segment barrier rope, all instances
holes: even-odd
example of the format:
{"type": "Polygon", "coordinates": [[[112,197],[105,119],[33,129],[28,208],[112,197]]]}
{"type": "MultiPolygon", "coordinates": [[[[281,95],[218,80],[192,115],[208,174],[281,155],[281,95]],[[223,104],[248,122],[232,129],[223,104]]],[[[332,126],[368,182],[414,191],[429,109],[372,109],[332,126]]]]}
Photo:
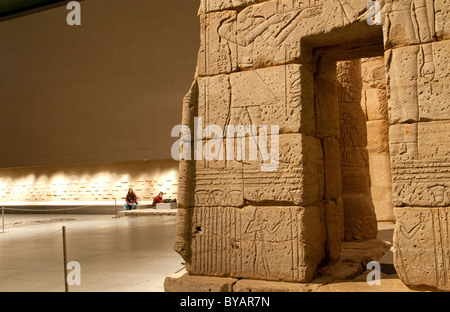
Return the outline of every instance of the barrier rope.
{"type": "Polygon", "coordinates": [[[63,211],[76,210],[85,208],[90,207],[94,207],[96,206],[91,206],[87,205],[87,206],[74,207],[70,208],[65,208],[47,209],[30,209],[16,208],[12,208],[4,207],[5,210],[20,211],[39,212],[44,212],[63,211]]]}
{"type": "Polygon", "coordinates": [[[61,229],[58,230],[50,233],[48,233],[36,239],[18,244],[18,245],[4,249],[2,249],[0,250],[0,254],[5,252],[8,251],[22,247],[26,245],[34,243],[47,237],[56,233],[62,232],[61,231],[61,229]]]}

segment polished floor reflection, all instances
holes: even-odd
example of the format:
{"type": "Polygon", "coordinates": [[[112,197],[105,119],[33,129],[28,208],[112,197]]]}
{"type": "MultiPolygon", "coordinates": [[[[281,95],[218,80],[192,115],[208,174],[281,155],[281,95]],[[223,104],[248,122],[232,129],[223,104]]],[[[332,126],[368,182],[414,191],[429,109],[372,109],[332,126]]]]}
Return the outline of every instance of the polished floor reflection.
{"type": "MultiPolygon", "coordinates": [[[[66,226],[67,250],[67,261],[77,261],[80,265],[80,285],[69,286],[69,292],[101,292],[105,291],[120,292],[162,292],[165,277],[183,268],[183,259],[173,250],[176,216],[160,216],[115,218],[110,215],[68,215],[5,215],[5,232],[0,234],[0,291],[21,292],[64,292],[64,269],[62,227],[66,226]]],[[[78,272],[74,270],[68,270],[73,279],[78,272]]]]}

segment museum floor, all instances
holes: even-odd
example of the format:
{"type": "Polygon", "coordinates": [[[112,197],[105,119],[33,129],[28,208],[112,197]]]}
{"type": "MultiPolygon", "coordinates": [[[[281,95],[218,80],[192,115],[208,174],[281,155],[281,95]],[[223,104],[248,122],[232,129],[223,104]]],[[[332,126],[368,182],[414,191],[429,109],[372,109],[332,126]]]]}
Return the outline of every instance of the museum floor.
{"type": "MultiPolygon", "coordinates": [[[[5,233],[0,233],[0,292],[64,292],[64,276],[62,226],[66,226],[68,262],[77,261],[80,265],[80,285],[69,286],[70,292],[162,292],[165,277],[183,269],[182,258],[173,250],[176,216],[152,216],[115,218],[109,215],[6,215],[5,220],[5,233]]],[[[353,280],[321,286],[318,291],[410,291],[401,282],[395,274],[381,274],[381,285],[368,285],[364,274],[353,280]]],[[[386,241],[392,241],[393,224],[379,224],[379,238],[386,241]]],[[[391,255],[387,253],[380,261],[382,265],[392,263],[391,255]]]]}

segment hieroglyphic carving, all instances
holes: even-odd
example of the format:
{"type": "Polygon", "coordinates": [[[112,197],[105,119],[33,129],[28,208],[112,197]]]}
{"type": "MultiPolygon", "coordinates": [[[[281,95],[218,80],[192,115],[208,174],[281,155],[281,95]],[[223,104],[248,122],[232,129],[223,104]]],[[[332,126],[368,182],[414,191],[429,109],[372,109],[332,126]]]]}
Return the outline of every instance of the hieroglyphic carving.
{"type": "Polygon", "coordinates": [[[397,162],[393,164],[393,201],[396,206],[418,206],[435,207],[450,206],[450,164],[447,162],[424,160],[426,161],[413,161],[397,162]]]}
{"type": "Polygon", "coordinates": [[[385,37],[385,44],[387,48],[398,46],[432,42],[435,34],[434,15],[434,7],[433,0],[388,0],[386,3],[386,10],[388,13],[386,14],[385,37]]]}
{"type": "Polygon", "coordinates": [[[395,213],[397,222],[394,234],[394,262],[397,272],[405,284],[413,286],[420,286],[431,287],[437,289],[446,290],[450,289],[450,210],[447,208],[396,208],[395,213]]]}
{"type": "Polygon", "coordinates": [[[339,101],[340,135],[339,142],[341,153],[342,195],[345,219],[344,218],[345,240],[371,239],[376,237],[377,233],[376,224],[376,218],[372,199],[370,193],[370,181],[367,144],[367,136],[366,117],[361,105],[361,91],[362,87],[361,66],[361,60],[337,62],[337,80],[339,88],[339,101]]]}
{"type": "Polygon", "coordinates": [[[333,1],[329,0],[322,1],[316,0],[290,0],[218,2],[204,0],[201,9],[201,46],[197,71],[198,76],[205,76],[231,72],[239,69],[256,68],[285,64],[296,61],[303,60],[301,38],[310,35],[331,31],[334,26],[341,26],[352,23],[360,17],[366,9],[367,3],[358,0],[357,8],[353,8],[354,2],[346,0],[333,1]],[[235,10],[238,6],[241,10],[235,10]]]}
{"type": "Polygon", "coordinates": [[[341,62],[337,62],[337,71],[336,73],[338,82],[339,90],[339,104],[347,103],[354,104],[359,104],[360,100],[356,96],[360,95],[361,85],[361,68],[360,61],[343,61],[341,62]]]}
{"type": "MultiPolygon", "coordinates": [[[[194,206],[206,206],[210,207],[225,206],[242,207],[246,202],[255,204],[270,203],[276,202],[294,205],[307,205],[320,201],[323,191],[323,155],[320,140],[312,137],[300,134],[286,134],[279,136],[279,162],[278,167],[275,171],[261,172],[259,168],[262,160],[247,160],[239,161],[235,160],[225,161],[196,161],[195,175],[195,186],[193,190],[195,197],[194,206]]],[[[247,139],[246,150],[248,151],[249,144],[247,139]]]]}
{"type": "Polygon", "coordinates": [[[418,90],[418,94],[419,116],[421,120],[446,120],[450,119],[450,104],[448,100],[450,97],[450,84],[449,80],[450,66],[450,41],[444,41],[421,46],[418,56],[418,78],[417,82],[418,90]]]}
{"type": "MultiPolygon", "coordinates": [[[[311,53],[312,46],[337,44],[345,38],[361,38],[364,29],[367,1],[351,0],[302,1],[298,0],[236,0],[212,1],[203,0],[201,9],[202,33],[196,84],[198,88],[197,116],[205,116],[206,124],[217,124],[221,127],[233,124],[280,124],[283,129],[280,137],[280,164],[275,172],[260,172],[259,167],[261,160],[203,161],[191,162],[187,192],[194,196],[183,216],[189,215],[189,229],[183,228],[186,242],[179,248],[192,251],[192,257],[186,253],[188,271],[197,274],[294,281],[301,280],[316,264],[309,262],[304,254],[314,253],[314,260],[324,260],[323,248],[332,248],[323,241],[310,246],[307,239],[297,244],[294,224],[309,227],[307,219],[296,211],[315,212],[313,220],[320,229],[324,227],[323,207],[315,208],[324,197],[324,162],[321,143],[332,149],[339,137],[339,120],[333,125],[331,115],[340,115],[333,101],[337,101],[334,82],[323,85],[318,73],[315,90],[328,90],[316,94],[315,114],[308,115],[303,97],[308,93],[302,88],[306,80],[288,64],[300,63],[310,69],[314,68],[311,53]],[[290,256],[303,255],[288,264],[277,259],[286,252],[290,256]],[[310,115],[317,128],[304,124],[310,115]],[[289,268],[300,268],[296,277],[289,268]],[[283,79],[282,70],[291,76],[283,79]],[[339,29],[346,25],[345,36],[339,29]],[[309,206],[304,209],[290,206],[309,206]],[[278,203],[286,206],[274,208],[278,203]],[[337,37],[328,36],[332,31],[337,37]],[[265,206],[255,208],[248,205],[265,206]]],[[[435,166],[448,160],[448,129],[444,124],[434,124],[438,120],[448,120],[448,105],[444,99],[448,97],[448,47],[446,42],[433,42],[442,37],[443,9],[438,7],[445,1],[413,0],[395,0],[385,9],[388,23],[384,25],[386,47],[395,49],[386,54],[389,67],[389,103],[391,127],[390,131],[395,190],[399,195],[395,199],[399,206],[428,204],[429,208],[448,205],[448,165],[435,166]]],[[[358,220],[350,234],[355,239],[366,238],[361,232],[368,229],[369,235],[376,235],[376,224],[369,210],[361,212],[360,207],[368,204],[368,197],[363,195],[367,180],[359,179],[358,195],[344,194],[342,202],[354,207],[348,211],[358,220]]],[[[361,165],[367,163],[364,138],[354,142],[351,135],[361,132],[359,127],[348,127],[341,161],[350,167],[360,166],[360,172],[355,170],[344,179],[345,185],[365,170],[361,165]]],[[[399,224],[405,225],[406,240],[419,237],[421,227],[408,226],[404,215],[398,215],[399,224]]],[[[402,258],[413,271],[415,255],[402,248],[402,258]]],[[[341,101],[347,104],[358,101],[350,89],[342,88],[351,92],[342,93],[341,101]]],[[[343,114],[344,125],[354,120],[352,112],[346,110],[343,114]]],[[[423,217],[424,225],[448,219],[423,217]]],[[[327,198],[331,211],[341,198],[327,198]]],[[[436,246],[449,243],[442,239],[434,241],[436,246]]],[[[442,270],[437,270],[436,276],[443,276],[442,270]]],[[[317,229],[306,233],[322,233],[317,229]]],[[[445,248],[441,255],[449,255],[445,248]]],[[[251,132],[249,138],[258,136],[251,132]]]]}
{"type": "Polygon", "coordinates": [[[300,281],[310,280],[324,253],[323,244],[325,237],[324,227],[320,222],[322,210],[315,206],[305,207],[248,207],[240,209],[226,207],[220,208],[193,208],[192,213],[192,230],[191,247],[193,251],[191,264],[187,266],[188,271],[196,274],[250,278],[259,278],[271,280],[300,281]]]}
{"type": "Polygon", "coordinates": [[[435,12],[435,22],[436,36],[438,40],[445,40],[450,38],[450,0],[434,0],[435,12]]]}
{"type": "Polygon", "coordinates": [[[450,94],[448,77],[449,69],[448,61],[449,57],[449,41],[416,46],[404,47],[387,52],[388,63],[389,87],[390,100],[389,101],[391,123],[407,122],[411,121],[430,120],[448,119],[450,116],[450,104],[446,100],[450,94]]]}
{"type": "Polygon", "coordinates": [[[391,126],[390,137],[390,147],[392,160],[393,196],[395,206],[424,206],[428,207],[445,206],[450,205],[450,197],[448,189],[450,185],[450,165],[448,161],[450,157],[449,135],[450,130],[448,122],[441,121],[413,124],[407,124],[391,126]]]}
{"type": "Polygon", "coordinates": [[[313,81],[312,73],[302,65],[288,65],[235,73],[228,75],[219,75],[212,77],[198,78],[198,116],[203,118],[203,126],[212,125],[219,125],[225,133],[225,127],[229,125],[240,125],[245,126],[252,125],[256,127],[263,125],[278,125],[281,133],[297,132],[308,133],[313,133],[315,129],[312,85],[313,81]]]}
{"type": "Polygon", "coordinates": [[[237,69],[237,46],[231,38],[236,36],[235,23],[228,22],[236,20],[236,12],[232,11],[224,11],[205,14],[200,16],[200,26],[202,32],[200,46],[200,50],[198,55],[197,74],[201,76],[225,73],[229,73],[237,69]],[[222,36],[227,31],[226,37],[229,39],[224,39],[219,33],[219,29],[221,29],[222,36]]]}
{"type": "Polygon", "coordinates": [[[206,13],[214,11],[236,8],[260,2],[266,1],[268,0],[201,0],[200,9],[200,13],[206,13]]]}

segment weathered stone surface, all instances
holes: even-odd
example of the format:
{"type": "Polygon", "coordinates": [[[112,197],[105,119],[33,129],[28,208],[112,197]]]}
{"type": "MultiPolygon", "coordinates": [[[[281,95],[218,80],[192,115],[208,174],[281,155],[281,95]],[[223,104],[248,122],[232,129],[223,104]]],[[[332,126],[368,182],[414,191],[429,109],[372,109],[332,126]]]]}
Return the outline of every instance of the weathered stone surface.
{"type": "Polygon", "coordinates": [[[416,46],[411,46],[393,50],[389,50],[386,55],[388,62],[389,90],[390,98],[389,102],[390,118],[390,123],[395,123],[424,120],[438,120],[450,118],[450,106],[447,100],[450,95],[448,78],[450,51],[449,41],[435,43],[416,46]]]}
{"type": "Polygon", "coordinates": [[[364,106],[366,112],[367,120],[371,121],[382,120],[388,120],[388,101],[386,87],[384,89],[380,89],[374,88],[364,90],[364,106]]]}
{"type": "Polygon", "coordinates": [[[294,283],[280,282],[266,281],[256,280],[242,279],[237,282],[233,287],[233,292],[315,292],[322,286],[330,280],[323,278],[314,281],[310,283],[294,283]]]}
{"type": "Polygon", "coordinates": [[[220,10],[231,9],[240,7],[245,6],[256,3],[265,1],[267,0],[201,0],[200,3],[200,9],[199,13],[206,13],[220,10]]]}
{"type": "MultiPolygon", "coordinates": [[[[184,257],[190,274],[288,282],[311,282],[319,264],[333,263],[333,278],[349,278],[362,272],[362,263],[372,257],[351,261],[347,251],[341,252],[344,240],[369,240],[377,236],[376,220],[392,221],[396,206],[396,259],[399,275],[408,285],[425,286],[448,290],[448,209],[450,205],[449,82],[449,0],[382,0],[384,27],[367,25],[367,0],[202,0],[199,13],[201,22],[201,44],[195,81],[184,101],[183,122],[192,132],[186,141],[201,149],[191,151],[191,160],[180,161],[179,208],[175,249],[184,257]],[[217,131],[211,131],[211,124],[223,130],[228,126],[256,126],[240,136],[211,141],[217,131]],[[195,116],[203,120],[200,130],[208,133],[194,141],[195,116]],[[265,132],[258,126],[278,127],[280,133],[268,133],[269,145],[262,142],[265,132]],[[381,30],[384,36],[385,57],[365,58],[382,54],[381,30]],[[195,156],[215,155],[214,159],[195,158],[195,156]],[[241,150],[240,159],[237,148],[244,141],[246,146],[241,150]],[[274,153],[263,158],[263,149],[274,153]],[[262,170],[270,164],[277,164],[270,170],[262,170]],[[248,157],[256,151],[255,158],[248,157]]],[[[264,291],[277,288],[271,282],[248,282],[244,280],[235,284],[236,289],[264,291]]]]}
{"type": "Polygon", "coordinates": [[[370,181],[370,190],[375,211],[376,216],[378,221],[394,221],[392,197],[392,180],[390,163],[389,144],[389,123],[386,70],[383,57],[374,57],[362,59],[362,80],[363,80],[361,105],[367,119],[366,125],[367,129],[367,146],[370,181]]]}
{"type": "Polygon", "coordinates": [[[435,34],[435,22],[433,1],[425,0],[410,0],[402,1],[388,0],[386,3],[386,11],[385,32],[386,48],[390,48],[396,46],[412,45],[414,44],[433,42],[435,34]]]}
{"type": "Polygon", "coordinates": [[[389,153],[389,124],[388,120],[378,120],[376,121],[369,121],[366,123],[367,127],[367,131],[368,141],[367,148],[370,155],[374,153],[389,153]]]}
{"type": "Polygon", "coordinates": [[[389,153],[369,153],[369,163],[371,168],[370,172],[371,180],[371,195],[374,206],[375,213],[378,221],[394,221],[394,216],[392,196],[392,184],[391,165],[389,153]]]}
{"type": "Polygon", "coordinates": [[[342,243],[344,240],[344,211],[343,202],[340,198],[334,201],[329,201],[324,204],[325,210],[325,223],[327,236],[325,245],[326,251],[326,263],[333,263],[337,261],[341,253],[342,247],[342,243]]]}
{"type": "Polygon", "coordinates": [[[224,11],[208,14],[200,15],[200,26],[202,34],[200,38],[200,48],[198,56],[197,71],[197,75],[202,76],[229,73],[238,69],[238,59],[236,39],[231,39],[232,37],[236,38],[236,27],[234,23],[224,24],[227,21],[232,21],[236,20],[236,11],[224,11]],[[228,40],[223,40],[221,36],[225,36],[228,40]]]}
{"type": "Polygon", "coordinates": [[[368,270],[354,279],[350,280],[340,281],[333,282],[318,288],[317,292],[349,292],[353,293],[358,292],[383,292],[387,293],[408,292],[416,292],[406,286],[396,275],[380,273],[381,285],[369,285],[367,282],[368,274],[372,273],[370,272],[368,270]]]}
{"type": "Polygon", "coordinates": [[[341,152],[338,140],[334,138],[324,138],[323,141],[324,156],[325,174],[325,195],[326,199],[334,199],[339,197],[342,193],[342,184],[341,161],[341,152]]]}
{"type": "MultiPolygon", "coordinates": [[[[362,242],[346,242],[342,243],[343,249],[338,262],[325,266],[319,268],[318,275],[311,282],[305,283],[292,282],[270,281],[250,279],[237,279],[226,277],[212,277],[191,275],[184,270],[167,277],[164,284],[165,291],[174,292],[196,291],[197,292],[280,292],[305,292],[328,291],[331,289],[334,291],[344,291],[349,288],[341,287],[342,281],[349,282],[358,282],[364,277],[365,286],[367,284],[366,277],[363,273],[368,262],[379,260],[383,255],[391,246],[389,243],[377,240],[371,240],[362,242]]],[[[402,285],[398,279],[396,279],[395,287],[402,285]]],[[[390,286],[382,289],[387,291],[391,290],[390,286]]],[[[409,290],[406,287],[402,290],[409,290]]],[[[384,276],[382,275],[384,285],[384,276]]]]}
{"type": "MultiPolygon", "coordinates": [[[[195,173],[196,171],[195,186],[191,189],[195,196],[193,205],[197,207],[208,206],[212,207],[223,206],[229,206],[242,207],[245,203],[260,204],[281,203],[295,205],[308,205],[320,201],[322,197],[324,181],[323,172],[323,154],[320,140],[309,136],[298,134],[279,135],[279,163],[275,170],[265,172],[261,171],[261,159],[253,161],[247,158],[243,161],[232,160],[228,161],[196,161],[195,173]]],[[[248,149],[250,145],[247,139],[246,150],[249,156],[248,149]]],[[[236,153],[234,159],[238,159],[236,153]]]]}
{"type": "Polygon", "coordinates": [[[389,130],[389,140],[391,157],[394,163],[407,160],[413,160],[418,158],[417,133],[417,123],[411,124],[402,124],[392,125],[389,130]]]}
{"type": "Polygon", "coordinates": [[[302,207],[285,207],[246,207],[241,209],[235,208],[194,208],[190,210],[191,216],[191,230],[188,234],[191,242],[189,258],[185,258],[188,272],[194,275],[223,276],[271,280],[307,282],[312,280],[316,268],[324,256],[325,229],[323,223],[323,210],[316,206],[302,207]]]}
{"type": "Polygon", "coordinates": [[[219,278],[215,277],[199,276],[189,275],[185,269],[170,276],[167,276],[164,282],[164,291],[167,292],[231,292],[234,284],[239,280],[231,278],[219,278]]]}
{"type": "Polygon", "coordinates": [[[320,267],[318,270],[319,275],[323,278],[327,278],[331,280],[346,280],[354,278],[362,273],[366,270],[367,262],[379,260],[391,246],[389,243],[374,239],[356,242],[342,242],[342,251],[338,262],[328,266],[320,267]]]}
{"type": "Polygon", "coordinates": [[[393,201],[396,206],[411,206],[442,207],[450,205],[450,198],[449,193],[450,185],[449,166],[447,161],[449,154],[448,134],[450,130],[448,122],[430,122],[410,125],[403,125],[391,126],[391,155],[393,158],[392,170],[393,184],[393,201]]]}
{"type": "Polygon", "coordinates": [[[450,10],[448,0],[407,0],[401,1],[391,0],[387,0],[384,9],[386,13],[386,19],[383,26],[384,30],[385,44],[386,48],[398,47],[417,44],[427,43],[437,40],[449,39],[450,29],[448,18],[450,10]]]}
{"type": "Polygon", "coordinates": [[[436,36],[438,40],[443,40],[450,39],[450,2],[447,0],[434,0],[435,10],[435,22],[436,36]]]}
{"type": "Polygon", "coordinates": [[[394,235],[394,264],[398,273],[402,280],[406,285],[418,288],[427,288],[450,291],[450,238],[449,234],[450,222],[450,210],[448,207],[444,208],[415,208],[405,207],[405,208],[395,208],[396,225],[394,235]]]}
{"type": "Polygon", "coordinates": [[[225,127],[229,125],[240,125],[245,126],[252,125],[256,127],[264,125],[278,125],[281,133],[300,132],[306,134],[311,134],[315,132],[314,112],[313,74],[303,65],[287,65],[234,73],[230,75],[220,75],[212,77],[198,78],[198,117],[202,117],[204,128],[208,125],[219,125],[225,132],[225,127]]]}
{"type": "Polygon", "coordinates": [[[339,104],[337,96],[338,92],[338,88],[336,80],[336,62],[325,59],[320,64],[315,79],[315,105],[317,129],[318,136],[323,137],[332,137],[339,138],[340,134],[339,113],[339,104]],[[326,89],[326,93],[322,91],[326,89]]]}
{"type": "Polygon", "coordinates": [[[374,239],[377,235],[377,223],[372,200],[370,194],[358,194],[344,195],[342,197],[344,205],[344,225],[345,241],[362,240],[374,239]]]}
{"type": "Polygon", "coordinates": [[[366,23],[367,1],[361,0],[337,0],[315,0],[303,1],[297,0],[249,1],[231,1],[203,0],[200,8],[201,28],[201,47],[199,55],[199,62],[197,74],[201,76],[225,73],[239,69],[256,68],[285,64],[297,61],[309,60],[310,54],[301,43],[302,37],[323,35],[332,32],[335,28],[344,26],[352,23],[359,27],[347,29],[348,32],[365,31],[372,32],[370,26],[366,23]],[[245,7],[239,11],[234,9],[245,7]],[[357,25],[356,21],[363,21],[357,25]]]}

